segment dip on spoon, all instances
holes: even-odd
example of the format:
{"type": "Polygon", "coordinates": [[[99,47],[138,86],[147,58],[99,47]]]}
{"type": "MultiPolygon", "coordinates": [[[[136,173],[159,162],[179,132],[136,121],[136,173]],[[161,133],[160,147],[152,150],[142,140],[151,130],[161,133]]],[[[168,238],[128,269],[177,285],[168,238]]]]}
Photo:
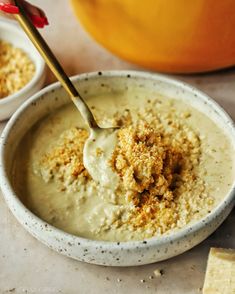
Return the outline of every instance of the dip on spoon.
{"type": "Polygon", "coordinates": [[[49,67],[60,82],[71,98],[73,102],[81,114],[88,126],[90,131],[90,135],[85,144],[84,151],[84,165],[93,179],[101,183],[101,185],[112,187],[116,186],[119,177],[113,172],[109,163],[117,141],[116,134],[116,128],[109,127],[107,128],[103,128],[99,127],[92,113],[86,103],[78,92],[47,44],[38,31],[32,24],[19,1],[15,1],[21,12],[16,17],[21,26],[44,59],[49,67]]]}
{"type": "Polygon", "coordinates": [[[109,128],[105,129],[101,128],[91,128],[90,131],[90,137],[86,140],[84,148],[83,157],[83,162],[85,167],[93,179],[98,182],[103,186],[115,189],[118,184],[118,174],[114,173],[109,162],[111,158],[117,142],[117,130],[113,128],[109,128]]]}

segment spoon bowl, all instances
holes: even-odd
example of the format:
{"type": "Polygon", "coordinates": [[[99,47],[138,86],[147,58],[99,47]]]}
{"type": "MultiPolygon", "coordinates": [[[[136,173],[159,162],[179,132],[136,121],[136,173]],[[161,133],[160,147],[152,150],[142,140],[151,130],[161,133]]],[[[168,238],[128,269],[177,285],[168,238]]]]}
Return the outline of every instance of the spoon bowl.
{"type": "Polygon", "coordinates": [[[95,128],[91,130],[90,135],[88,139],[86,140],[83,153],[83,159],[84,165],[93,179],[98,182],[103,186],[115,189],[118,184],[118,175],[112,171],[110,161],[114,150],[117,143],[117,134],[118,128],[95,128]]]}

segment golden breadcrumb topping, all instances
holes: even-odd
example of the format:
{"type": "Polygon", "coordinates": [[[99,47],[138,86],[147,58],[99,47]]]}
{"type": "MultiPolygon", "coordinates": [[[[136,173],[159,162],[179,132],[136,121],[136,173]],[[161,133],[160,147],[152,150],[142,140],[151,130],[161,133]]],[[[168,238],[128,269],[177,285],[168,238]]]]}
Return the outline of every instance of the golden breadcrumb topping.
{"type": "Polygon", "coordinates": [[[194,135],[197,144],[193,145],[186,134],[182,133],[177,143],[173,141],[173,135],[162,131],[156,130],[143,120],[134,125],[130,125],[119,130],[118,135],[118,144],[113,154],[112,161],[113,170],[119,174],[125,192],[129,200],[133,202],[136,208],[128,221],[132,223],[134,227],[145,226],[149,227],[156,226],[158,222],[163,222],[170,225],[178,220],[175,211],[176,206],[174,202],[177,195],[176,190],[178,185],[184,181],[189,181],[192,185],[195,175],[192,169],[192,162],[196,157],[199,158],[200,152],[198,148],[199,143],[199,139],[194,135]]]}
{"type": "Polygon", "coordinates": [[[22,49],[14,47],[10,43],[0,40],[0,99],[8,96],[18,91],[22,88],[32,79],[35,72],[35,65],[28,56],[22,49]]]}
{"type": "Polygon", "coordinates": [[[61,135],[55,146],[54,146],[41,158],[40,165],[41,169],[40,170],[43,177],[46,182],[50,180],[55,179],[62,185],[62,189],[65,189],[67,183],[79,180],[87,180],[89,177],[89,175],[85,168],[83,164],[83,149],[85,141],[88,137],[88,133],[85,129],[74,128],[67,130],[61,135]]]}
{"type": "MultiPolygon", "coordinates": [[[[113,168],[119,175],[123,182],[124,186],[127,191],[131,191],[135,194],[140,193],[148,193],[155,196],[171,200],[172,198],[172,194],[169,188],[172,180],[172,174],[177,167],[179,154],[172,148],[167,149],[164,145],[160,134],[154,131],[155,130],[146,124],[140,124],[135,127],[131,126],[121,129],[118,134],[118,145],[114,152],[112,160],[113,168]]],[[[141,199],[135,199],[138,205],[141,199]]]]}

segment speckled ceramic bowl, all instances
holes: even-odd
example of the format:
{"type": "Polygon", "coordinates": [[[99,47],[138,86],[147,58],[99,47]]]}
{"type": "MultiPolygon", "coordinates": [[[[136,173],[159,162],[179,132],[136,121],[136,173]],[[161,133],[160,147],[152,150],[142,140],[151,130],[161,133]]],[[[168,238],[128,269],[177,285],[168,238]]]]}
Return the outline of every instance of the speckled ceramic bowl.
{"type": "MultiPolygon", "coordinates": [[[[70,257],[83,261],[102,265],[119,266],[141,265],[151,263],[169,258],[180,254],[196,245],[209,236],[223,221],[228,215],[234,205],[235,199],[235,184],[231,189],[230,193],[224,196],[224,200],[209,214],[204,218],[190,226],[185,227],[177,232],[161,237],[156,237],[146,240],[130,242],[105,242],[90,240],[71,235],[60,230],[48,224],[36,216],[24,206],[16,194],[11,184],[11,168],[14,157],[14,152],[19,142],[27,131],[39,120],[54,109],[59,107],[69,102],[69,99],[58,83],[44,89],[24,103],[11,119],[7,125],[1,136],[0,163],[0,178],[1,188],[7,203],[12,212],[18,220],[32,235],[51,248],[70,257]]],[[[235,128],[232,121],[222,108],[211,99],[203,93],[190,86],[178,81],[159,75],[141,72],[123,71],[112,71],[108,72],[85,74],[73,78],[80,91],[83,95],[107,91],[109,89],[123,90],[131,84],[138,87],[151,89],[157,93],[185,101],[207,115],[220,126],[231,140],[235,148],[235,128]]]]}

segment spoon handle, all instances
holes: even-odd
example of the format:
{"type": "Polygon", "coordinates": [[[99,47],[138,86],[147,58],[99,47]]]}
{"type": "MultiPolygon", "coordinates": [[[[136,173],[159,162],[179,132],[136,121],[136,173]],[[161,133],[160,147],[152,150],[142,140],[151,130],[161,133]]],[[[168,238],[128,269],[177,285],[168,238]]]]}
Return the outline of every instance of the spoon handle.
{"type": "Polygon", "coordinates": [[[67,92],[70,96],[73,102],[76,106],[80,112],[84,120],[86,121],[90,128],[97,128],[98,126],[96,122],[92,113],[83,99],[69,78],[51,50],[46,42],[38,31],[33,25],[29,19],[27,15],[19,1],[15,1],[16,5],[20,8],[20,13],[16,15],[16,18],[27,35],[39,52],[51,70],[67,92]]]}

